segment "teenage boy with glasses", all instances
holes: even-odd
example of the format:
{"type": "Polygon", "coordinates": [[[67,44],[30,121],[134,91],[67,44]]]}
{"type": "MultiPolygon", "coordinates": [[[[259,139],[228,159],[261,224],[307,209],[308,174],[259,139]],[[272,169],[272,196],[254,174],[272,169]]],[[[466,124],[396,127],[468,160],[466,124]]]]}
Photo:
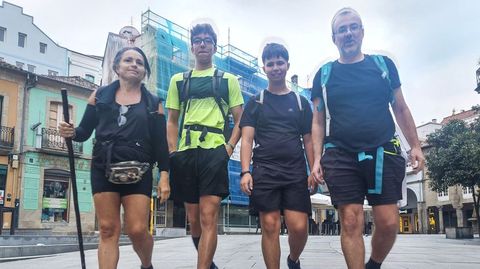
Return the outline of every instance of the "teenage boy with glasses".
{"type": "Polygon", "coordinates": [[[240,131],[238,125],[242,112],[243,99],[238,80],[234,75],[216,70],[213,66],[213,57],[217,48],[217,36],[210,24],[197,24],[190,30],[191,50],[195,58],[195,68],[189,72],[176,74],[171,78],[166,105],[168,112],[167,135],[172,167],[170,175],[173,181],[175,198],[184,202],[193,242],[198,251],[197,269],[217,268],[212,260],[216,249],[217,241],[217,224],[220,205],[221,200],[229,196],[228,163],[229,159],[240,137],[240,131]],[[234,125],[230,138],[225,132],[225,125],[229,125],[228,118],[229,111],[233,115],[234,125]]]}

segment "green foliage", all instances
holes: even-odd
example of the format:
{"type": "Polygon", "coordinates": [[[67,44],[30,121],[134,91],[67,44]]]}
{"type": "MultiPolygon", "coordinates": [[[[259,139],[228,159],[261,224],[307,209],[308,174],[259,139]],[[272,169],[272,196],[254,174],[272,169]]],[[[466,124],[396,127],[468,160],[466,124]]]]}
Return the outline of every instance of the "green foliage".
{"type": "Polygon", "coordinates": [[[431,189],[438,192],[450,186],[459,184],[465,187],[472,187],[476,185],[480,186],[480,119],[478,119],[470,125],[460,120],[454,120],[432,134],[428,136],[427,142],[432,148],[426,157],[427,161],[428,173],[431,180],[430,185],[431,189]]]}

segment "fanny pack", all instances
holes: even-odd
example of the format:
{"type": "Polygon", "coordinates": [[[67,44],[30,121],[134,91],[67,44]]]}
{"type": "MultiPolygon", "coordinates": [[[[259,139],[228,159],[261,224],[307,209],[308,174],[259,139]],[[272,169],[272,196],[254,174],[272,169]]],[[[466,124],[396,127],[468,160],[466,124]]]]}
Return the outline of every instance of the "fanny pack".
{"type": "Polygon", "coordinates": [[[108,174],[108,179],[111,183],[118,184],[133,184],[139,182],[150,167],[150,163],[143,163],[136,161],[125,161],[123,162],[111,163],[109,169],[108,174]]]}

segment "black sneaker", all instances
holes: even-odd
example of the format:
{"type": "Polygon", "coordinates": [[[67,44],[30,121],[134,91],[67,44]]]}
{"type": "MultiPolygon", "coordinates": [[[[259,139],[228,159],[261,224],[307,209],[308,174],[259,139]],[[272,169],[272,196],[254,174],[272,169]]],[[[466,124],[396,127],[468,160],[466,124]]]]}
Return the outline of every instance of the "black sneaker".
{"type": "Polygon", "coordinates": [[[288,256],[287,259],[287,264],[289,269],[301,269],[300,265],[300,261],[299,260],[296,262],[290,259],[290,256],[288,256]]]}
{"type": "Polygon", "coordinates": [[[153,265],[149,266],[151,267],[146,268],[142,266],[139,268],[144,269],[153,269],[153,265]]]}
{"type": "Polygon", "coordinates": [[[218,268],[213,261],[210,267],[210,269],[218,269],[218,268]]]}

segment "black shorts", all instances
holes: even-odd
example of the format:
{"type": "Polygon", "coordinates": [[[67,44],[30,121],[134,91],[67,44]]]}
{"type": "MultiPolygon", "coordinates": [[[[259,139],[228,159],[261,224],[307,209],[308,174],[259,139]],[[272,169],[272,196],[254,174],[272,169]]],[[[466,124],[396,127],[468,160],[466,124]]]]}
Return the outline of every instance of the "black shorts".
{"type": "Polygon", "coordinates": [[[377,194],[368,193],[369,186],[374,180],[376,167],[365,165],[365,161],[359,162],[357,153],[348,152],[339,148],[327,148],[321,160],[322,167],[324,170],[324,175],[331,197],[333,206],[348,204],[363,204],[366,197],[370,205],[396,204],[398,200],[402,200],[402,182],[405,176],[406,171],[405,160],[399,153],[394,155],[385,153],[383,156],[383,174],[381,186],[381,193],[377,194]]]}
{"type": "Polygon", "coordinates": [[[184,151],[176,152],[170,156],[170,177],[172,184],[173,199],[178,202],[199,203],[199,197],[207,195],[215,195],[225,199],[229,194],[228,163],[229,157],[224,144],[214,149],[205,149],[201,148],[189,149],[184,151]]]}
{"type": "Polygon", "coordinates": [[[311,214],[311,203],[308,189],[307,174],[292,175],[288,175],[280,171],[255,164],[252,172],[253,184],[253,190],[250,197],[251,201],[251,205],[257,212],[266,212],[278,210],[282,211],[286,209],[294,211],[304,212],[309,215],[311,214]]]}
{"type": "Polygon", "coordinates": [[[103,192],[118,192],[121,197],[132,194],[143,194],[151,198],[152,190],[153,186],[152,185],[152,170],[151,168],[145,173],[140,181],[134,184],[117,184],[111,183],[105,175],[105,169],[98,167],[92,165],[91,172],[91,185],[93,194],[103,192]]]}

